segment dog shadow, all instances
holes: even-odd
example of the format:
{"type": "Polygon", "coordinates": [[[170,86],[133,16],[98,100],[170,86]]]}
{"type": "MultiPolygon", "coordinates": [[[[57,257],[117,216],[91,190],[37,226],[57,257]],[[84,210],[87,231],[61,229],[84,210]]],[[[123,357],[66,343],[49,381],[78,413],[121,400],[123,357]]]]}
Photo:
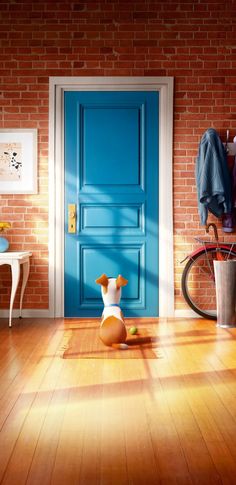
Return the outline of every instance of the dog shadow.
{"type": "Polygon", "coordinates": [[[131,338],[127,338],[125,342],[128,346],[132,347],[141,346],[145,346],[145,348],[152,348],[155,343],[157,343],[157,338],[148,336],[143,337],[139,336],[141,337],[131,338]]]}

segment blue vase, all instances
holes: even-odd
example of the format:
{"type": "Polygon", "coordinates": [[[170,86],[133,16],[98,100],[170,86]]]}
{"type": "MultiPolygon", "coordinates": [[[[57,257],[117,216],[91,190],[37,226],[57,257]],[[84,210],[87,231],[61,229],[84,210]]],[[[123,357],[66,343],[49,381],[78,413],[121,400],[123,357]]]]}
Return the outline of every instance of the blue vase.
{"type": "Polygon", "coordinates": [[[8,250],[9,246],[9,241],[4,237],[0,237],[0,252],[4,252],[8,250]]]}

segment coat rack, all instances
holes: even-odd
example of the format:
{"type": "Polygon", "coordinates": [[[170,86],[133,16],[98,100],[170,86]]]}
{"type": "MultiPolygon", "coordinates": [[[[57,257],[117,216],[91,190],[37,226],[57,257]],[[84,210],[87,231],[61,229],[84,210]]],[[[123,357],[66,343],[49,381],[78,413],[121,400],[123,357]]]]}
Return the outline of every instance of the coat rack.
{"type": "MultiPolygon", "coordinates": [[[[229,140],[229,130],[227,130],[226,135],[226,143],[223,143],[223,144],[225,147],[227,154],[227,155],[232,156],[236,156],[236,142],[231,143],[231,142],[227,141],[229,140]]],[[[234,141],[236,138],[235,136],[234,141]]]]}
{"type": "Polygon", "coordinates": [[[225,149],[226,147],[227,155],[232,156],[236,156],[236,143],[231,143],[232,142],[228,143],[224,143],[225,149]]]}

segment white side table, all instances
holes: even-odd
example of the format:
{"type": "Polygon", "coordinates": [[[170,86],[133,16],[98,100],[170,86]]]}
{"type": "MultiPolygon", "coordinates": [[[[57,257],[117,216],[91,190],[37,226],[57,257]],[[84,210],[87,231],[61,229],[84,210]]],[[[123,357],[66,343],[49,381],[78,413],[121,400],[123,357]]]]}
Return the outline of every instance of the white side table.
{"type": "Polygon", "coordinates": [[[12,315],[12,311],[15,297],[19,282],[20,276],[20,268],[23,264],[23,277],[21,290],[20,297],[20,318],[22,311],[22,303],[26,285],[28,280],[30,265],[30,256],[32,256],[32,253],[28,251],[24,251],[14,252],[9,251],[0,253],[0,266],[6,264],[11,266],[12,279],[11,292],[10,302],[9,317],[9,327],[11,327],[12,315]]]}

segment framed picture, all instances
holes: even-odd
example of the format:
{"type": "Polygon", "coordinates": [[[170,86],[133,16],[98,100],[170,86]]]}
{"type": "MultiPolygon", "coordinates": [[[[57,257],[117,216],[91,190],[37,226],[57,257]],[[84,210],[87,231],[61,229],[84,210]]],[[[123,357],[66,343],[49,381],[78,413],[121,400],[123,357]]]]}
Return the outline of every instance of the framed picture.
{"type": "Polygon", "coordinates": [[[37,129],[0,129],[0,194],[30,194],[37,193],[37,129]]]}

